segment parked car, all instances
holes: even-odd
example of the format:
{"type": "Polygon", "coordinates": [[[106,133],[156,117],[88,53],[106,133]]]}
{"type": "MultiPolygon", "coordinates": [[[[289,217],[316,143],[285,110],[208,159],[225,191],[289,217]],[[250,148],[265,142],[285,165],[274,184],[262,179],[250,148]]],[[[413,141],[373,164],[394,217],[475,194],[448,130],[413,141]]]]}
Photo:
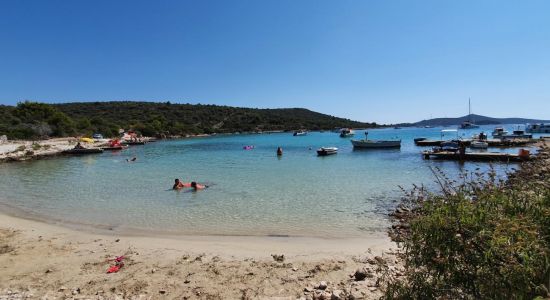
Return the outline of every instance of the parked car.
{"type": "Polygon", "coordinates": [[[96,140],[102,139],[104,138],[102,134],[96,133],[92,135],[92,138],[96,140]]]}

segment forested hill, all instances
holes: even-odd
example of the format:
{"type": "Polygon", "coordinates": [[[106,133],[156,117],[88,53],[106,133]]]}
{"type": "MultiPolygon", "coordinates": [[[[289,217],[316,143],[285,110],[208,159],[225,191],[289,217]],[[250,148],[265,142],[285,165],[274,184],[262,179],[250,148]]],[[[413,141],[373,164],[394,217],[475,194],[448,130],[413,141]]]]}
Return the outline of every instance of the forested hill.
{"type": "Polygon", "coordinates": [[[454,118],[437,118],[426,120],[421,121],[411,124],[417,126],[443,126],[458,125],[465,121],[469,120],[474,122],[479,125],[506,124],[515,124],[538,123],[546,123],[550,121],[546,120],[533,119],[521,118],[496,118],[473,114],[469,116],[468,115],[460,117],[454,118]]]}
{"type": "Polygon", "coordinates": [[[88,135],[97,132],[109,137],[116,136],[120,128],[136,130],[146,136],[163,136],[210,133],[250,132],[276,130],[287,130],[304,129],[311,130],[332,129],[336,127],[377,127],[376,123],[363,123],[314,112],[303,108],[265,109],[241,108],[215,105],[158,103],[152,102],[126,102],[93,102],[49,104],[30,102],[20,103],[16,106],[0,106],[0,135],[5,134],[12,139],[18,139],[59,136],[88,135]]]}

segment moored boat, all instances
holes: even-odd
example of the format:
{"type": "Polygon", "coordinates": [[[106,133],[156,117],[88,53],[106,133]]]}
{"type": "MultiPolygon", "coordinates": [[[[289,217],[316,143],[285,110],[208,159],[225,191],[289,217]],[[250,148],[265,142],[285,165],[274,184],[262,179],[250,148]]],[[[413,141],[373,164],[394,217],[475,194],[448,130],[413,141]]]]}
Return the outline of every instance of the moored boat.
{"type": "Polygon", "coordinates": [[[121,143],[124,145],[145,145],[146,142],[144,141],[125,141],[121,143]]]}
{"type": "Polygon", "coordinates": [[[400,148],[401,146],[401,140],[370,140],[365,139],[361,140],[351,140],[351,142],[354,148],[400,148]]]}
{"type": "Polygon", "coordinates": [[[307,135],[307,131],[301,130],[297,131],[296,130],[293,134],[293,136],[303,136],[307,135]]]}
{"type": "Polygon", "coordinates": [[[488,147],[488,143],[484,141],[472,141],[470,144],[470,148],[483,149],[487,149],[488,147]]]}
{"type": "Polygon", "coordinates": [[[105,151],[115,151],[127,149],[129,147],[126,145],[121,145],[117,146],[110,146],[100,148],[103,149],[105,151]]]}
{"type": "Polygon", "coordinates": [[[468,121],[465,121],[461,123],[460,128],[461,129],[475,129],[480,127],[472,122],[468,121]]]}
{"type": "Polygon", "coordinates": [[[418,138],[414,138],[413,140],[415,144],[420,141],[424,141],[428,139],[424,137],[420,137],[418,138]]]}
{"type": "Polygon", "coordinates": [[[342,137],[350,137],[355,135],[355,131],[354,133],[353,129],[349,128],[343,128],[345,129],[341,129],[340,134],[339,136],[342,137]]]}
{"type": "Polygon", "coordinates": [[[538,124],[527,124],[526,128],[526,132],[531,133],[550,133],[550,124],[546,123],[542,123],[538,124]]]}
{"type": "Polygon", "coordinates": [[[103,149],[99,148],[76,148],[72,149],[66,150],[61,153],[66,154],[71,154],[78,155],[89,154],[93,154],[102,153],[103,151],[103,149]]]}
{"type": "Polygon", "coordinates": [[[492,137],[497,138],[499,138],[503,136],[508,134],[508,130],[507,132],[503,127],[495,127],[495,128],[492,133],[492,137]]]}
{"type": "Polygon", "coordinates": [[[337,154],[338,148],[334,147],[322,147],[317,150],[318,157],[319,156],[325,156],[330,155],[337,154]]]}
{"type": "Polygon", "coordinates": [[[506,134],[499,137],[503,140],[518,139],[530,139],[532,138],[532,134],[527,133],[526,134],[524,130],[518,129],[516,130],[512,130],[514,131],[510,134],[506,134]]]}
{"type": "Polygon", "coordinates": [[[465,121],[461,123],[460,128],[461,129],[474,129],[479,128],[479,126],[475,124],[473,120],[471,120],[471,111],[470,98],[469,101],[469,109],[468,120],[465,121]]]}

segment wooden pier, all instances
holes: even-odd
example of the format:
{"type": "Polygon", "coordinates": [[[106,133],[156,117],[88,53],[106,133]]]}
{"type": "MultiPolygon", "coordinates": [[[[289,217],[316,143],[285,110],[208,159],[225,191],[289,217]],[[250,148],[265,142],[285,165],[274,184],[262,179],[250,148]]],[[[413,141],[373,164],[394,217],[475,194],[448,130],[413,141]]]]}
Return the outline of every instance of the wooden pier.
{"type": "MultiPolygon", "coordinates": [[[[535,139],[508,140],[493,139],[489,139],[484,141],[487,142],[489,147],[518,147],[525,146],[529,144],[535,143],[539,140],[535,139]]],[[[420,140],[415,142],[416,146],[424,147],[435,146],[441,146],[442,143],[448,141],[440,140],[420,140]]],[[[469,146],[473,140],[469,139],[459,141],[466,146],[469,146]]]]}
{"type": "Polygon", "coordinates": [[[517,154],[504,153],[490,152],[468,152],[461,154],[459,152],[441,151],[437,152],[433,151],[423,151],[422,154],[425,159],[429,159],[431,158],[445,160],[472,161],[479,161],[494,162],[498,161],[503,162],[521,162],[526,161],[530,159],[530,155],[525,155],[521,156],[517,154]]]}

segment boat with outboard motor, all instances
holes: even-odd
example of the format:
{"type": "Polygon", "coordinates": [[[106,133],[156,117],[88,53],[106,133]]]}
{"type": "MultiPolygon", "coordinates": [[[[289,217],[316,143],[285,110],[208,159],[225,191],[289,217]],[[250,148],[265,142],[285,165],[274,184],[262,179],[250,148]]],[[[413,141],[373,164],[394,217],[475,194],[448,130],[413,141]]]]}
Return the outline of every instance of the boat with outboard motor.
{"type": "Polygon", "coordinates": [[[326,156],[330,155],[337,154],[338,148],[334,147],[322,147],[317,150],[318,157],[319,156],[326,156]]]}
{"type": "Polygon", "coordinates": [[[295,131],[293,134],[293,136],[303,136],[307,135],[307,131],[301,130],[297,130],[299,131],[295,131]]]}
{"type": "Polygon", "coordinates": [[[508,134],[508,130],[507,132],[503,127],[495,127],[495,128],[492,133],[492,137],[497,138],[499,138],[503,136],[508,134]]]}
{"type": "Polygon", "coordinates": [[[488,143],[484,141],[478,140],[477,141],[473,141],[471,142],[469,147],[471,148],[480,149],[487,149],[488,147],[488,143]]]}
{"type": "Polygon", "coordinates": [[[346,137],[350,137],[355,135],[355,132],[350,128],[343,128],[342,130],[341,128],[340,134],[339,136],[344,138],[346,137]]]}

